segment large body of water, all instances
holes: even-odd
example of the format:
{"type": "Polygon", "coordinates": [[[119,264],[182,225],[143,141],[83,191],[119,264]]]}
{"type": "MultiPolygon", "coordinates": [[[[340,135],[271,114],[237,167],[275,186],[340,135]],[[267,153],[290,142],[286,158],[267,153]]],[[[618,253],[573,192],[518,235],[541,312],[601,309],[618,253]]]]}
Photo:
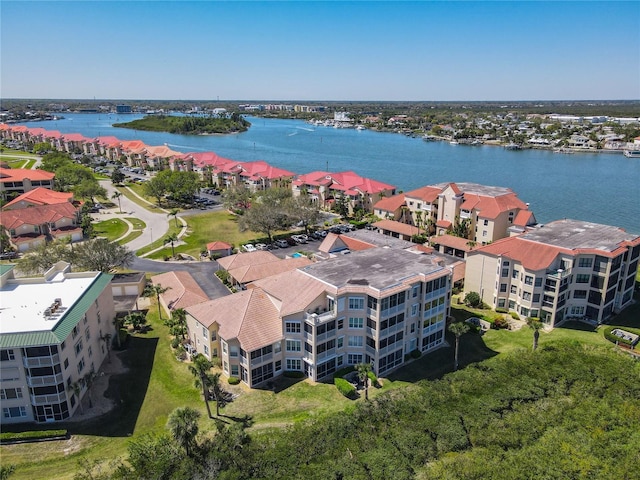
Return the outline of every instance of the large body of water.
{"type": "Polygon", "coordinates": [[[319,170],[338,171],[352,170],[362,176],[389,183],[404,191],[441,182],[469,182],[512,188],[524,202],[529,203],[539,222],[545,223],[556,219],[571,218],[618,226],[634,233],[640,233],[640,159],[629,159],[620,154],[595,154],[591,153],[564,155],[542,150],[510,151],[500,147],[451,145],[445,142],[430,142],[397,134],[313,126],[298,120],[283,120],[246,117],[253,124],[248,131],[240,134],[223,136],[188,136],[114,128],[111,124],[136,119],[141,115],[75,114],[63,113],[64,118],[50,121],[30,122],[25,125],[68,133],[79,133],[90,138],[111,135],[123,140],[140,140],[149,145],[168,145],[179,152],[198,151],[212,151],[226,158],[244,161],[263,160],[275,166],[301,174],[319,170]]]}

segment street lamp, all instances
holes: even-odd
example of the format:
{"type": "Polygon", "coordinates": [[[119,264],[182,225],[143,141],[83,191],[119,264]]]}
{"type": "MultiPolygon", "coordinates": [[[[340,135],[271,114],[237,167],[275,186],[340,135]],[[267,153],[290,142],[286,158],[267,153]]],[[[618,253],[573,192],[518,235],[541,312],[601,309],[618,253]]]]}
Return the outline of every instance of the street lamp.
{"type": "Polygon", "coordinates": [[[153,240],[152,227],[150,227],[150,239],[152,243],[153,240]]]}

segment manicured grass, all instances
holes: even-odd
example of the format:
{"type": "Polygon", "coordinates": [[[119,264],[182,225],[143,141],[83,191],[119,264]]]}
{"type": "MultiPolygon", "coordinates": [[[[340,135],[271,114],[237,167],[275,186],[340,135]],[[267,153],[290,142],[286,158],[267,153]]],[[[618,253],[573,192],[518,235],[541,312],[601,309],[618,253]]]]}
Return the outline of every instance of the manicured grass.
{"type": "Polygon", "coordinates": [[[164,213],[161,209],[154,204],[150,204],[142,200],[131,192],[129,188],[134,191],[140,195],[144,197],[140,185],[134,184],[128,184],[127,186],[128,188],[119,188],[118,190],[130,200],[142,207],[154,213],[164,213]]]}
{"type": "MultiPolygon", "coordinates": [[[[152,243],[142,248],[136,252],[136,256],[141,256],[148,252],[152,251],[156,249],[164,246],[164,239],[173,234],[178,234],[181,228],[176,228],[172,221],[169,225],[169,228],[166,234],[162,237],[157,239],[152,243]]],[[[155,253],[151,256],[149,258],[161,259],[168,255],[171,255],[171,248],[169,244],[167,244],[166,248],[155,253]]],[[[177,254],[177,248],[176,251],[177,254]]]]}
{"type": "Polygon", "coordinates": [[[143,232],[139,230],[135,231],[133,231],[125,237],[119,240],[118,239],[118,244],[123,245],[124,245],[141,236],[143,232]]]}
{"type": "Polygon", "coordinates": [[[98,222],[93,224],[94,232],[96,236],[105,237],[110,241],[114,241],[122,236],[127,232],[128,228],[127,223],[122,220],[118,218],[111,218],[111,219],[98,222]]]}

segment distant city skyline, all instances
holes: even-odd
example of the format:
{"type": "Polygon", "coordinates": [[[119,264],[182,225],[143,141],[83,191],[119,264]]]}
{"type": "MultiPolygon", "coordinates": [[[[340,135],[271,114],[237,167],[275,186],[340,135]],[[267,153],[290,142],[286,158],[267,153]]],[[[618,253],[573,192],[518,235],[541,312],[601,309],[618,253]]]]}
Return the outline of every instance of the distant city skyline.
{"type": "Polygon", "coordinates": [[[399,101],[640,100],[640,1],[616,2],[412,2],[328,1],[324,2],[110,1],[26,1],[2,0],[0,11],[0,94],[2,98],[197,100],[399,101]]]}

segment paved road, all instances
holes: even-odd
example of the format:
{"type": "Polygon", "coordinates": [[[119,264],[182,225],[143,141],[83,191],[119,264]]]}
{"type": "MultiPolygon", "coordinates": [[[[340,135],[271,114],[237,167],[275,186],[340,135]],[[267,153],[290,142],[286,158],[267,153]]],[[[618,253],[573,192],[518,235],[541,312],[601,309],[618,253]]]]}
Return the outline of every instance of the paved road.
{"type": "Polygon", "coordinates": [[[200,262],[196,261],[180,262],[168,262],[145,259],[137,257],[130,267],[135,270],[156,273],[161,273],[171,271],[186,271],[190,273],[203,290],[207,296],[211,299],[219,298],[229,294],[229,291],[215,275],[215,273],[219,268],[218,263],[213,261],[206,261],[200,262]]]}

